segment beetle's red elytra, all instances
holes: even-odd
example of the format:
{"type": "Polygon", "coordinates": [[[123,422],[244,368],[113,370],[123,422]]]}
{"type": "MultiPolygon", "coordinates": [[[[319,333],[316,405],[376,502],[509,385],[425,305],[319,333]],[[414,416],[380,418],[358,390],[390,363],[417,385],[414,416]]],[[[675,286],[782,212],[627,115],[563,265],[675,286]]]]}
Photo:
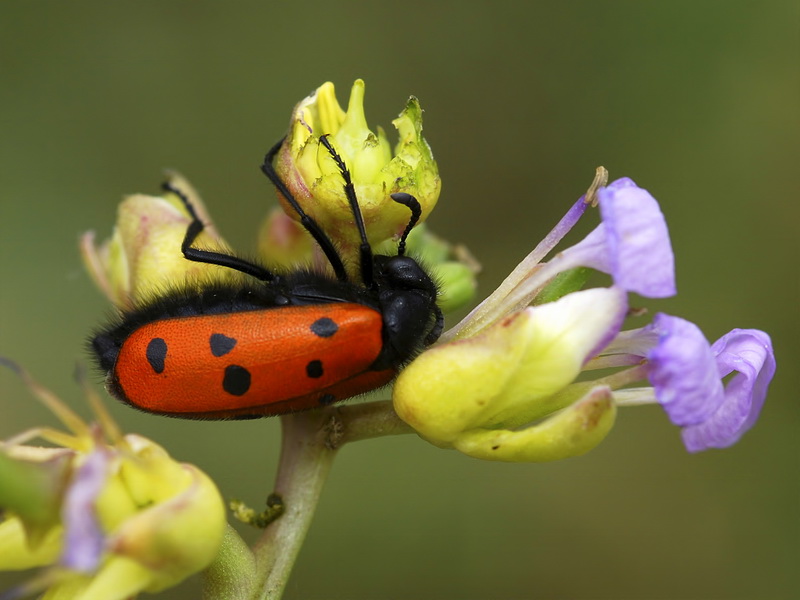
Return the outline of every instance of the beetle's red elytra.
{"type": "Polygon", "coordinates": [[[430,276],[414,259],[404,255],[406,238],[422,213],[417,199],[405,193],[392,194],[394,200],[409,207],[412,216],[399,242],[396,256],[375,256],[371,253],[349,170],[325,135],[319,139],[340,167],[344,189],[361,239],[360,268],[362,283],[352,282],[332,241],[295,200],[271,165],[282,140],[267,153],[262,170],[299,215],[301,223],[317,242],[331,265],[333,275],[301,269],[280,274],[235,256],[191,247],[203,227],[185,193],[167,184],[163,187],[181,198],[191,218],[181,248],[185,259],[228,267],[250,276],[251,281],[238,285],[215,283],[170,291],[126,313],[92,337],[89,344],[97,362],[105,374],[108,389],[114,396],[140,410],[168,416],[203,419],[252,418],[316,408],[385,386],[416,354],[439,338],[443,328],[443,315],[436,304],[437,288],[430,276]]]}
{"type": "Polygon", "coordinates": [[[191,317],[191,328],[186,327],[186,319],[166,319],[142,326],[129,336],[119,353],[116,382],[130,402],[145,410],[178,414],[212,414],[220,411],[220,397],[224,397],[227,417],[256,409],[268,415],[323,404],[364,392],[390,380],[394,374],[391,370],[375,372],[369,370],[381,351],[381,314],[357,303],[285,307],[277,310],[246,311],[191,317]],[[192,387],[185,386],[186,377],[192,377],[192,387]]]}

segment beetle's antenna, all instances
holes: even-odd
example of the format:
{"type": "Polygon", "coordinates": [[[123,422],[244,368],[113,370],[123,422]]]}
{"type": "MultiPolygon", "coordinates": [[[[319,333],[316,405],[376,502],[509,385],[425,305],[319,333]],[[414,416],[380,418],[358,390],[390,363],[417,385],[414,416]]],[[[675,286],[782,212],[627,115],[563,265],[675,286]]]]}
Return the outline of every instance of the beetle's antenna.
{"type": "Polygon", "coordinates": [[[321,144],[326,148],[337,165],[345,182],[344,191],[350,205],[359,234],[361,242],[360,247],[360,265],[362,280],[365,286],[370,288],[375,289],[376,285],[373,278],[373,258],[371,248],[367,239],[365,227],[362,214],[360,210],[350,172],[342,158],[333,147],[328,139],[329,134],[324,134],[319,139],[321,144]]]}
{"type": "Polygon", "coordinates": [[[412,213],[411,219],[402,234],[398,246],[398,256],[402,256],[405,254],[407,238],[411,231],[418,221],[422,214],[422,210],[418,200],[413,196],[407,193],[399,192],[390,195],[395,202],[402,204],[410,209],[412,213]]]}
{"type": "Polygon", "coordinates": [[[332,242],[313,218],[306,214],[273,167],[273,160],[286,138],[284,137],[275,144],[267,153],[261,167],[262,171],[300,217],[300,223],[318,244],[327,258],[338,280],[343,281],[348,281],[347,273],[342,260],[332,242]]]}

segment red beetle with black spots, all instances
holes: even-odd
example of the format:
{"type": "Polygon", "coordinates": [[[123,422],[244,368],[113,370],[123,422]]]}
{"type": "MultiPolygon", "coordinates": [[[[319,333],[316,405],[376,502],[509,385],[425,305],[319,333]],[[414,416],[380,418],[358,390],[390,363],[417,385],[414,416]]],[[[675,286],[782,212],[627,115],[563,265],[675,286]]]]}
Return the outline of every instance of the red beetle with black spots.
{"type": "Polygon", "coordinates": [[[372,255],[349,170],[325,135],[319,139],[337,163],[359,235],[361,284],[350,279],[331,239],[294,199],[271,165],[281,141],[267,153],[262,170],[301,218],[300,222],[320,246],[332,268],[333,276],[308,270],[278,273],[231,255],[191,247],[203,227],[186,195],[167,184],[164,188],[180,196],[191,218],[181,248],[186,259],[231,268],[252,277],[252,283],[236,286],[220,283],[175,290],[123,315],[89,341],[100,368],[106,373],[108,390],[120,400],[147,412],[177,417],[206,419],[259,417],[318,407],[375,389],[389,383],[416,354],[439,338],[443,328],[443,316],[436,303],[437,289],[432,279],[415,260],[405,255],[406,238],[422,213],[417,199],[406,193],[392,194],[394,200],[409,207],[411,216],[394,256],[372,255]]]}

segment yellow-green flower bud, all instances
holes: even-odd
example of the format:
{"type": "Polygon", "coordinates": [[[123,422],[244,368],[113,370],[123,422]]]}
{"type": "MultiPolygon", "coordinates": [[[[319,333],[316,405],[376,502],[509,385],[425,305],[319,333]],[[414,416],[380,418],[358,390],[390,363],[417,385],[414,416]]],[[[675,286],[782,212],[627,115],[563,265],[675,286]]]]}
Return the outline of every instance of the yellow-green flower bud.
{"type": "Polygon", "coordinates": [[[81,600],[124,600],[144,591],[158,591],[174,585],[211,564],[218,553],[226,526],[224,503],[214,483],[196,467],[173,460],[162,447],[145,438],[131,434],[123,436],[100,404],[93,404],[101,426],[88,426],[56,397],[10,361],[3,361],[17,371],[37,396],[69,427],[70,433],[45,428],[32,431],[62,448],[39,448],[22,444],[33,435],[23,434],[3,444],[0,456],[0,503],[7,511],[0,522],[0,571],[52,565],[53,571],[29,583],[31,591],[45,591],[43,598],[81,600]]]}
{"type": "Polygon", "coordinates": [[[510,429],[480,429],[464,432],[454,443],[454,448],[465,454],[479,459],[513,462],[546,462],[581,455],[596,447],[607,435],[614,423],[616,411],[610,388],[601,385],[581,400],[539,423],[520,430],[510,429]]]}
{"type": "MultiPolygon", "coordinates": [[[[58,526],[60,518],[59,496],[71,469],[70,463],[73,456],[72,452],[63,450],[47,449],[40,453],[26,453],[22,456],[12,448],[0,450],[0,506],[7,515],[13,514],[0,527],[8,537],[0,538],[7,543],[14,543],[14,539],[10,532],[17,529],[15,523],[23,527],[30,551],[36,551],[46,538],[51,538],[52,529],[58,526]]],[[[17,560],[21,557],[0,550],[0,564],[5,564],[5,559],[17,560]]]]}
{"type": "Polygon", "coordinates": [[[50,564],[57,559],[60,551],[63,529],[59,524],[51,527],[39,537],[38,543],[33,543],[21,518],[8,513],[0,523],[0,571],[6,571],[23,570],[50,564]]]}
{"type": "MultiPolygon", "coordinates": [[[[119,206],[117,222],[111,238],[99,246],[95,246],[93,233],[85,234],[80,245],[86,267],[98,286],[117,307],[130,308],[171,286],[191,284],[237,277],[231,269],[186,260],[180,250],[190,218],[179,199],[173,194],[168,193],[161,197],[141,195],[128,196],[119,206]]],[[[210,250],[229,253],[227,246],[215,233],[214,228],[208,227],[197,238],[195,245],[210,250]]],[[[189,198],[200,215],[204,214],[201,201],[192,194],[189,198]]],[[[171,182],[182,190],[191,189],[184,181],[174,176],[171,182]]]]}
{"type": "Polygon", "coordinates": [[[267,217],[262,224],[258,238],[258,253],[264,263],[268,268],[278,271],[286,271],[301,265],[311,265],[313,258],[313,245],[312,238],[298,222],[292,219],[280,208],[275,208],[267,217]]]}
{"type": "Polygon", "coordinates": [[[613,423],[613,406],[609,398],[579,401],[549,423],[533,428],[518,430],[522,426],[566,408],[575,399],[560,392],[573,382],[587,358],[607,336],[609,328],[620,320],[625,308],[624,298],[614,289],[592,289],[570,294],[555,302],[514,313],[475,336],[431,348],[422,354],[400,374],[394,387],[393,399],[396,412],[424,438],[441,447],[453,447],[474,456],[499,460],[548,460],[581,453],[600,441],[613,423]],[[589,314],[600,314],[603,318],[585,319],[589,314]]]}
{"type": "Polygon", "coordinates": [[[431,275],[439,286],[440,292],[437,298],[437,305],[446,314],[466,305],[473,299],[477,288],[474,271],[467,265],[457,261],[447,261],[430,267],[431,275]]]}
{"type": "Polygon", "coordinates": [[[103,598],[105,600],[124,600],[136,596],[140,591],[145,591],[151,582],[152,576],[149,570],[139,562],[123,556],[112,556],[107,560],[99,571],[91,578],[82,578],[76,582],[65,582],[72,587],[61,589],[53,590],[52,600],[90,600],[103,598]]]}
{"type": "Polygon", "coordinates": [[[128,557],[149,570],[150,581],[141,589],[154,592],[176,584],[192,574],[208,566],[214,558],[220,546],[226,523],[224,505],[215,485],[206,475],[191,465],[181,465],[182,471],[180,478],[184,483],[180,492],[143,510],[125,521],[112,535],[109,541],[109,549],[114,555],[128,557]]]}
{"type": "MultiPolygon", "coordinates": [[[[346,113],[337,103],[333,83],[326,83],[297,105],[293,114],[289,135],[276,160],[276,170],[298,202],[334,241],[346,256],[353,256],[359,244],[350,206],[345,195],[342,173],[329,153],[319,142],[320,137],[326,135],[349,169],[371,244],[375,244],[400,235],[410,220],[409,209],[391,200],[390,195],[397,192],[409,193],[417,198],[422,209],[421,221],[425,220],[437,201],[441,185],[437,167],[427,143],[422,136],[422,111],[416,98],[410,98],[405,108],[393,124],[399,133],[399,141],[393,151],[383,130],[378,128],[376,135],[368,128],[363,107],[364,81],[355,80],[346,113]]],[[[287,213],[293,218],[299,217],[281,198],[287,213]]]]}

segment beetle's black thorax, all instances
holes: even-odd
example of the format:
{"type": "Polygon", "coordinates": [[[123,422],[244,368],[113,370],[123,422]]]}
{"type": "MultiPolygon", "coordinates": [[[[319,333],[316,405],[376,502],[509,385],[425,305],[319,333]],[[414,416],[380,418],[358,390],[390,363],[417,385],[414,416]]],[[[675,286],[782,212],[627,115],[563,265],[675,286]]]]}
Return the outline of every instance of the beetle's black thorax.
{"type": "Polygon", "coordinates": [[[383,318],[383,332],[384,348],[377,362],[397,369],[408,362],[423,349],[437,340],[443,330],[443,315],[436,304],[437,292],[436,285],[427,273],[414,259],[403,256],[375,256],[374,261],[374,275],[380,307],[383,318]]]}

